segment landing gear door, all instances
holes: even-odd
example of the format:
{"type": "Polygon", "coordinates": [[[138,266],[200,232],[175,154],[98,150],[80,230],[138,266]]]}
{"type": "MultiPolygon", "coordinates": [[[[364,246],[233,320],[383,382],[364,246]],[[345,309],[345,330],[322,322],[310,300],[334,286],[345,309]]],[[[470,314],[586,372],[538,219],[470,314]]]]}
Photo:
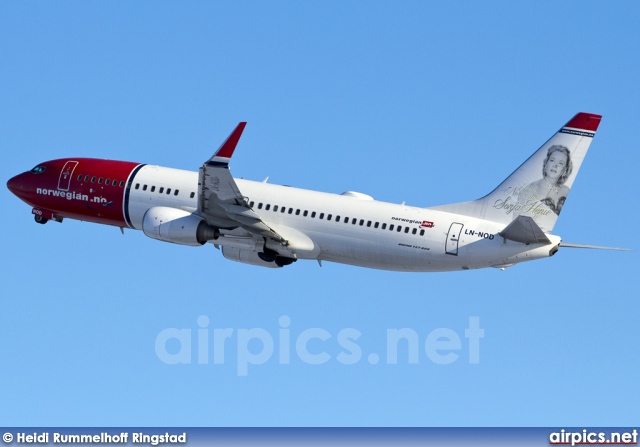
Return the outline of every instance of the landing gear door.
{"type": "Polygon", "coordinates": [[[452,223],[448,232],[445,247],[445,253],[456,256],[458,255],[458,247],[460,235],[463,228],[463,224],[459,223],[452,223]]]}
{"type": "Polygon", "coordinates": [[[70,182],[74,171],[78,164],[78,161],[67,161],[63,167],[60,174],[58,186],[58,190],[68,191],[70,187],[70,182]]]}

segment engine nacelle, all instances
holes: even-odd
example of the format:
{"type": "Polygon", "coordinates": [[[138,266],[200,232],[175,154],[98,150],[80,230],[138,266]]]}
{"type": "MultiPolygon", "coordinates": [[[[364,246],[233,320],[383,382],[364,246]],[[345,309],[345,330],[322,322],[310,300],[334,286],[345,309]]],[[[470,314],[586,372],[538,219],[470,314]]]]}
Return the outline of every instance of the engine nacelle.
{"type": "Polygon", "coordinates": [[[281,266],[273,262],[267,262],[261,259],[255,251],[242,249],[230,246],[223,246],[222,249],[223,256],[227,259],[238,262],[248,264],[265,267],[272,268],[278,268],[281,266]]]}
{"type": "Polygon", "coordinates": [[[142,224],[142,228],[145,235],[154,239],[183,245],[196,246],[204,245],[208,241],[217,239],[219,236],[219,230],[207,224],[205,220],[201,217],[180,209],[168,207],[152,207],[145,213],[142,224]]]}

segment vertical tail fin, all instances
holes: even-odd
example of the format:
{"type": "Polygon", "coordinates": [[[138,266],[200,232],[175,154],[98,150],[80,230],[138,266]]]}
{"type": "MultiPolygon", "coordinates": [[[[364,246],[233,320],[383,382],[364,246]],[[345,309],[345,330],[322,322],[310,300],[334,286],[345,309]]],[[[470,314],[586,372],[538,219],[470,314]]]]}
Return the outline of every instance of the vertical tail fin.
{"type": "Polygon", "coordinates": [[[483,198],[474,201],[434,207],[433,209],[461,214],[502,223],[507,225],[519,216],[531,217],[544,232],[551,232],[566,201],[570,190],[601,120],[601,115],[586,113],[578,113],[539,149],[494,190],[483,198]]]}

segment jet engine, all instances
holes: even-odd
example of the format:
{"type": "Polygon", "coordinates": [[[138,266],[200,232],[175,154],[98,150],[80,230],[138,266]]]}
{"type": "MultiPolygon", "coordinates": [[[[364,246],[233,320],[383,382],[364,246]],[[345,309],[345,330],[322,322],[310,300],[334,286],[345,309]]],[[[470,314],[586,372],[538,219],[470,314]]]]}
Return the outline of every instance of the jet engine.
{"type": "Polygon", "coordinates": [[[189,212],[175,208],[167,207],[152,207],[145,214],[143,220],[142,227],[144,234],[151,238],[167,242],[192,246],[199,246],[203,245],[208,241],[218,239],[220,234],[219,229],[213,227],[207,224],[205,220],[201,217],[189,212]]]}
{"type": "Polygon", "coordinates": [[[227,259],[238,262],[248,264],[265,267],[272,268],[277,268],[281,266],[275,264],[273,261],[269,262],[264,260],[260,258],[257,252],[249,250],[228,246],[223,246],[222,249],[223,256],[227,259]]]}
{"type": "Polygon", "coordinates": [[[222,248],[223,256],[227,259],[238,262],[259,266],[271,268],[277,268],[292,264],[297,259],[281,256],[272,250],[266,248],[263,252],[259,252],[230,246],[223,246],[222,248]]]}

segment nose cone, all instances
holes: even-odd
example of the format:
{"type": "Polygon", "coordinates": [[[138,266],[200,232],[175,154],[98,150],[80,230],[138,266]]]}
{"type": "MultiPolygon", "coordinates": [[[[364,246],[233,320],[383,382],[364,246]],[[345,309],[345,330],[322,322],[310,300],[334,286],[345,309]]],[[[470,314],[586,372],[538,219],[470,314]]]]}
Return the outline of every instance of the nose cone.
{"type": "Polygon", "coordinates": [[[10,179],[7,183],[7,187],[11,192],[17,196],[20,196],[20,193],[23,189],[22,174],[20,174],[10,179]]]}

